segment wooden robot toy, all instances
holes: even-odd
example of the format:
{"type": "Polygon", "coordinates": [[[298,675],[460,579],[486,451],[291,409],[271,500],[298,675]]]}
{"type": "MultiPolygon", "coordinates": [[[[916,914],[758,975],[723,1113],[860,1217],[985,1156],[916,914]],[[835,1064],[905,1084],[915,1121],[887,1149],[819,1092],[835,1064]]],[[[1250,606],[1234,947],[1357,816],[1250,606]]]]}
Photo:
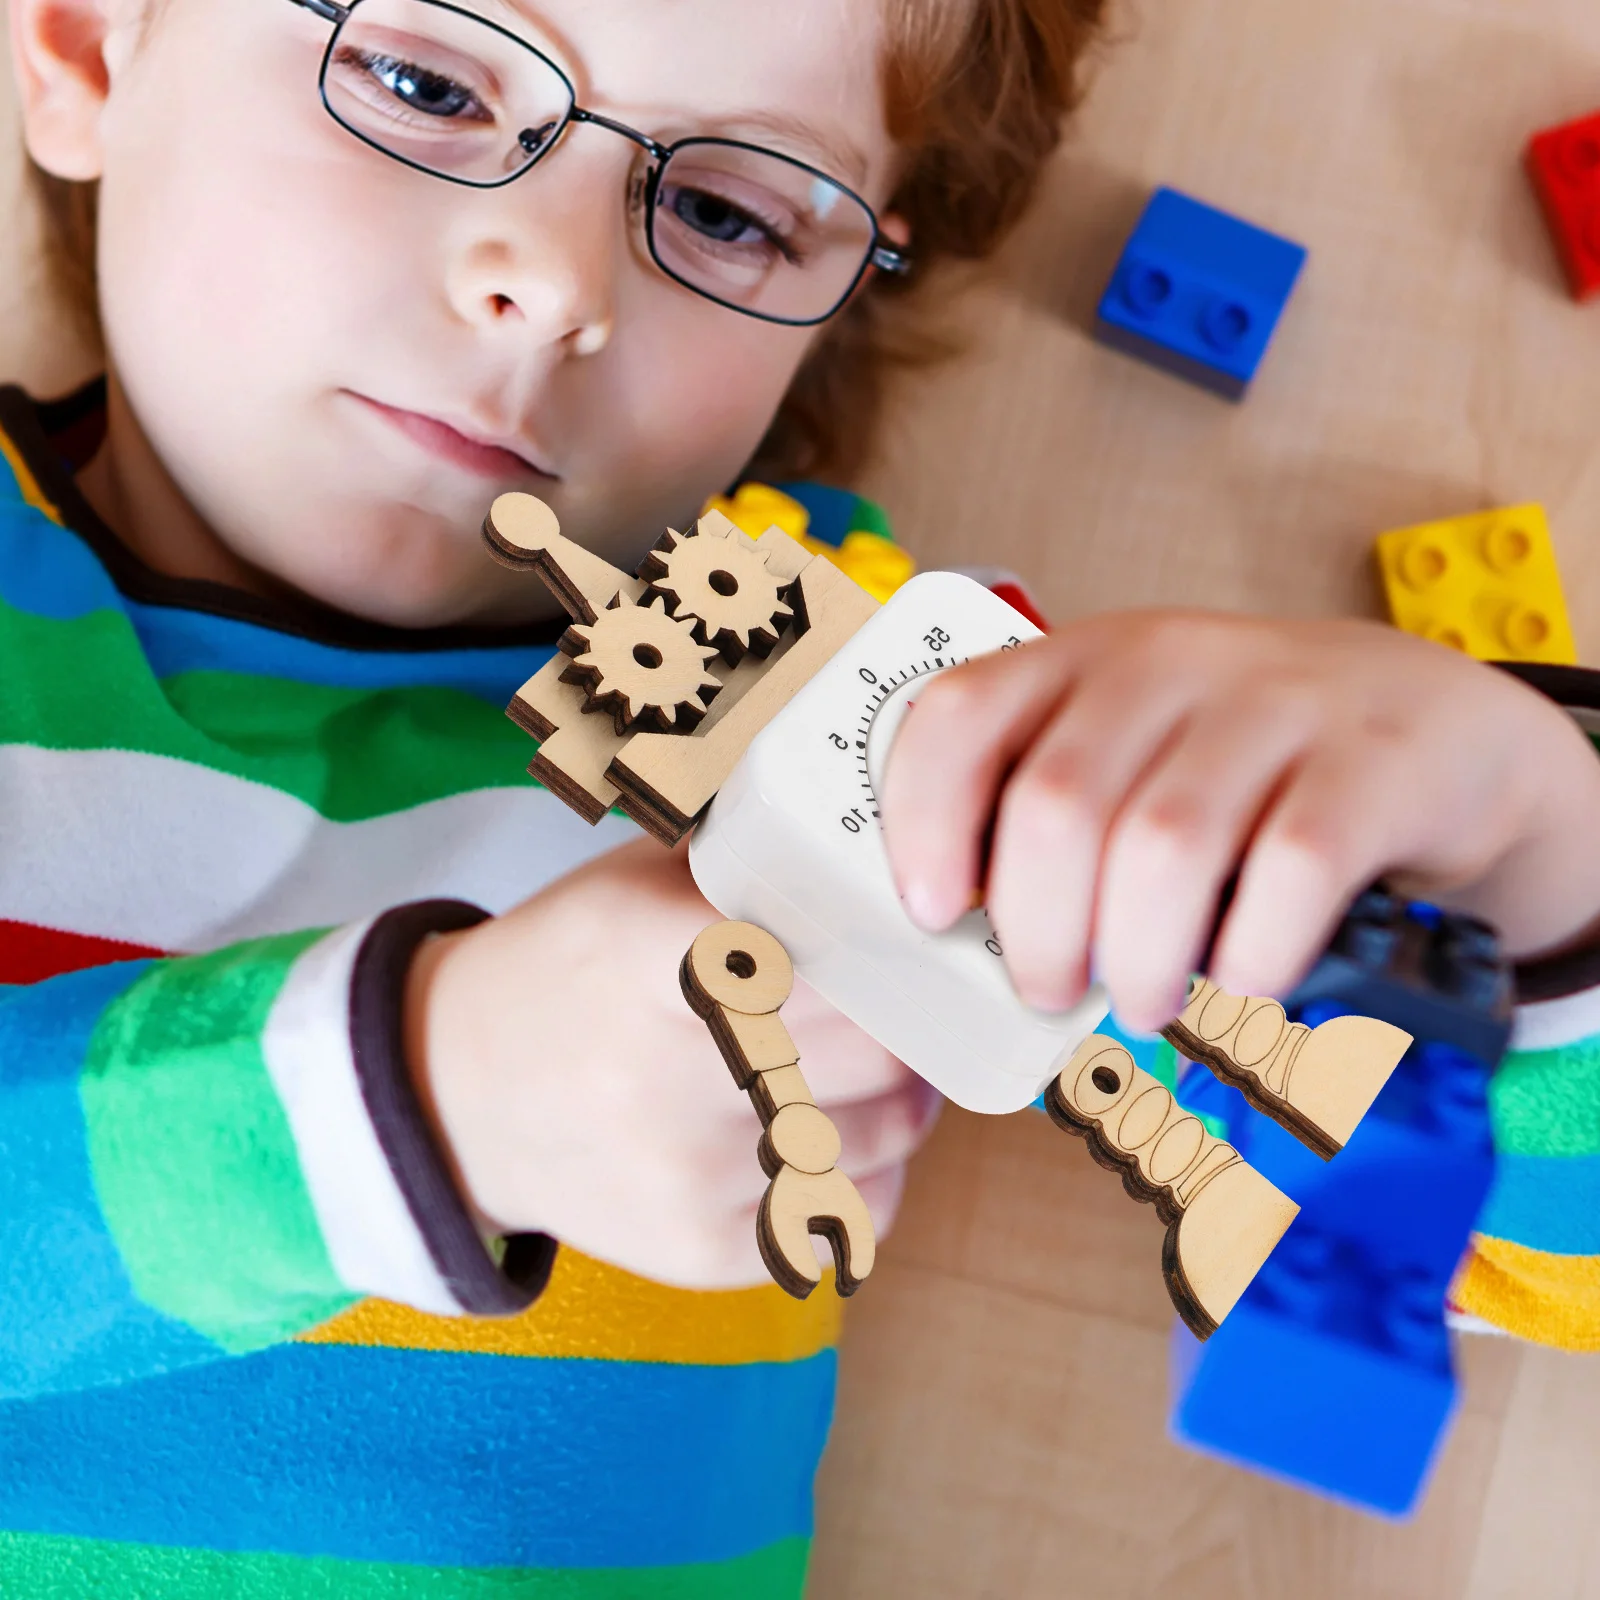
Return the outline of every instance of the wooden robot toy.
{"type": "MultiPolygon", "coordinates": [[[[554,514],[534,496],[508,493],[493,503],[483,533],[498,559],[541,575],[572,616],[556,655],[515,694],[507,713],[540,742],[529,772],[592,823],[615,807],[669,846],[693,831],[688,860],[700,891],[729,920],[704,930],[682,961],[681,985],[764,1124],[758,1154],[770,1181],[757,1226],[763,1257],[778,1284],[802,1297],[822,1278],[810,1234],[829,1241],[838,1293],[851,1294],[872,1268],[875,1241],[865,1205],[837,1164],[840,1138],[812,1099],[779,1012],[795,973],[955,1103],[976,1112],[1006,1114],[1038,1101],[1167,1222],[1162,1271],[1180,1317],[1202,1339],[1220,1324],[1295,1217],[1298,1208],[1097,1028],[1108,1008],[1098,988],[1066,1014],[1037,1013],[1015,997],[987,913],[978,908],[941,936],[919,931],[901,909],[878,824],[877,787],[899,723],[927,677],[976,655],[1018,647],[1041,633],[997,595],[958,573],[915,576],[881,606],[840,571],[774,527],[755,540],[713,511],[686,535],[670,530],[630,575],[561,535],[554,514]]],[[[1368,1017],[1338,1016],[1313,1029],[1289,1021],[1276,1000],[1230,996],[1200,979],[1165,1036],[1326,1159],[1343,1147],[1411,1042],[1408,1032],[1368,1017]]]]}

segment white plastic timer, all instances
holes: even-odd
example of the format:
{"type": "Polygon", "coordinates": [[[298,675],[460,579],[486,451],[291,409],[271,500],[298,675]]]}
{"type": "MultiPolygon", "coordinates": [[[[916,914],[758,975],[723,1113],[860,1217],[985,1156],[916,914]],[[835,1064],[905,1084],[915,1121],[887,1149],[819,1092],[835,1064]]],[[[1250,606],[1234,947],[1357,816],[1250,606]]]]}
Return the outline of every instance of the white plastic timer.
{"type": "Polygon", "coordinates": [[[903,716],[929,677],[972,657],[1017,647],[1041,632],[998,596],[959,573],[928,572],[906,583],[758,734],[694,833],[689,858],[696,884],[723,916],[757,924],[780,939],[800,975],[840,1010],[957,1104],[981,1113],[1007,1114],[1032,1103],[1108,1010],[1098,985],[1068,1012],[1047,1014],[1023,1005],[1012,988],[993,929],[984,911],[975,909],[944,935],[918,930],[898,900],[881,831],[877,794],[886,755],[903,716]]]}

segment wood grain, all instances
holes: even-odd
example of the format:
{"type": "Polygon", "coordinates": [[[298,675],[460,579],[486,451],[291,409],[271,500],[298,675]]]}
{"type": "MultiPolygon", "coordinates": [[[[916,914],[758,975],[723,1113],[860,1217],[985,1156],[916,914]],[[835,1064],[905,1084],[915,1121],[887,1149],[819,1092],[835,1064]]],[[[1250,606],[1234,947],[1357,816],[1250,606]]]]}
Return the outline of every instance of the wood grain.
{"type": "Polygon", "coordinates": [[[1314,1028],[1288,1021],[1282,1005],[1272,998],[1229,995],[1208,979],[1196,978],[1182,1013],[1161,1032],[1183,1054],[1204,1064],[1325,1160],[1343,1148],[1413,1041],[1411,1035],[1389,1023],[1365,1016],[1337,1016],[1314,1028]]]}
{"type": "MultiPolygon", "coordinates": [[[[1058,621],[1121,605],[1202,605],[1292,615],[1384,615],[1370,547],[1383,530],[1534,499],[1547,507],[1581,660],[1600,658],[1600,308],[1572,305],[1519,164],[1529,132],[1600,107],[1600,34],[1591,0],[1324,0],[1315,6],[1266,0],[1120,4],[1082,123],[996,277],[969,289],[953,322],[968,346],[954,364],[899,381],[885,448],[863,482],[924,565],[981,560],[1015,567],[1058,621]],[[1085,333],[1099,292],[1151,186],[1165,181],[1297,238],[1312,251],[1306,273],[1251,396],[1236,407],[1098,346],[1085,333]]],[[[1597,1600],[1600,1540],[1588,1511],[1600,1414],[1600,1359],[1550,1355],[1489,1338],[1464,1342],[1465,1400],[1422,1513],[1409,1525],[1373,1520],[1188,1453],[1165,1438],[1167,1295],[1148,1267],[1163,1232],[1151,1208],[1128,1205],[1079,1148],[1029,1116],[990,1121],[947,1109],[866,1293],[847,1316],[838,1417],[821,1479],[813,1600],[1140,1600],[1181,1591],[1190,1600],[1597,1600]]]]}
{"type": "Polygon", "coordinates": [[[1121,1174],[1124,1188],[1135,1199],[1150,1202],[1167,1228],[1161,1254],[1162,1274],[1178,1316],[1199,1339],[1206,1339],[1221,1324],[1298,1214],[1299,1207],[1246,1163],[1235,1148],[1208,1132],[1197,1117],[1178,1104],[1170,1090],[1136,1065],[1126,1046],[1093,1033],[1085,1039],[1045,1092],[1045,1106],[1054,1123],[1084,1138],[1095,1162],[1121,1174]]]}
{"type": "Polygon", "coordinates": [[[778,1013],[793,988],[793,964],[778,939],[756,925],[731,919],[704,928],[680,961],[680,986],[686,1003],[705,1021],[738,1086],[747,1090],[764,1127],[756,1155],[769,1182],[758,1209],[756,1230],[759,1252],[775,1282],[793,1296],[805,1299],[821,1281],[821,1269],[811,1237],[824,1239],[834,1259],[836,1293],[852,1296],[873,1270],[877,1245],[873,1220],[851,1179],[835,1166],[842,1152],[838,1129],[816,1104],[797,1064],[799,1055],[778,1013]]]}

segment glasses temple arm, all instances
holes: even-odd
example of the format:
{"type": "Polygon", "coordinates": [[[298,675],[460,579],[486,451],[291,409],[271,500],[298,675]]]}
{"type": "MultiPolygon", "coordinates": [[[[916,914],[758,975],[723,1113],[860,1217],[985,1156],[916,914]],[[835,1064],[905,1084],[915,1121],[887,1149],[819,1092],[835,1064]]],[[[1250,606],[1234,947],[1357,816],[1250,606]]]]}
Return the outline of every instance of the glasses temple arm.
{"type": "Polygon", "coordinates": [[[343,23],[350,14],[351,7],[336,3],[336,0],[292,0],[296,3],[324,20],[338,24],[343,23]]]}

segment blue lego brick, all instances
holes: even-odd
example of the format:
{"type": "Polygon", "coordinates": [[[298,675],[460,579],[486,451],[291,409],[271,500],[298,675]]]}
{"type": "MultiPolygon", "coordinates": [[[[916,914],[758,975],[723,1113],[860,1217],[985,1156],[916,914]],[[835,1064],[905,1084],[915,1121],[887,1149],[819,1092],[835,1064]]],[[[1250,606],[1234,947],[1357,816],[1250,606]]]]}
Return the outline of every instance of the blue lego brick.
{"type": "Polygon", "coordinates": [[[1289,1013],[1311,1023],[1330,1013],[1328,1005],[1383,1019],[1421,1039],[1449,1045],[1497,1065],[1509,1041],[1515,995],[1511,968],[1499,955],[1497,937],[1489,926],[1468,916],[1446,913],[1420,902],[1407,902],[1377,887],[1357,898],[1325,954],[1285,1004],[1289,1013]]]}
{"type": "Polygon", "coordinates": [[[1303,247],[1168,188],[1157,189],[1126,246],[1098,308],[1097,335],[1104,342],[1233,399],[1241,399],[1260,365],[1308,254],[1303,247]]]}
{"type": "Polygon", "coordinates": [[[1202,1068],[1191,1068],[1179,1090],[1184,1104],[1219,1118],[1239,1152],[1302,1207],[1296,1221],[1229,1317],[1203,1347],[1176,1334],[1174,1435],[1199,1448],[1368,1509],[1399,1516],[1415,1507],[1456,1404],[1457,1387],[1443,1315],[1447,1288],[1494,1179],[1487,1084],[1506,1042],[1509,1007],[1506,966],[1483,926],[1376,892],[1359,900],[1324,961],[1287,1007],[1309,1026],[1343,1010],[1381,1016],[1417,1034],[1413,1044],[1345,1149],[1331,1163],[1323,1161],[1202,1068]]]}

